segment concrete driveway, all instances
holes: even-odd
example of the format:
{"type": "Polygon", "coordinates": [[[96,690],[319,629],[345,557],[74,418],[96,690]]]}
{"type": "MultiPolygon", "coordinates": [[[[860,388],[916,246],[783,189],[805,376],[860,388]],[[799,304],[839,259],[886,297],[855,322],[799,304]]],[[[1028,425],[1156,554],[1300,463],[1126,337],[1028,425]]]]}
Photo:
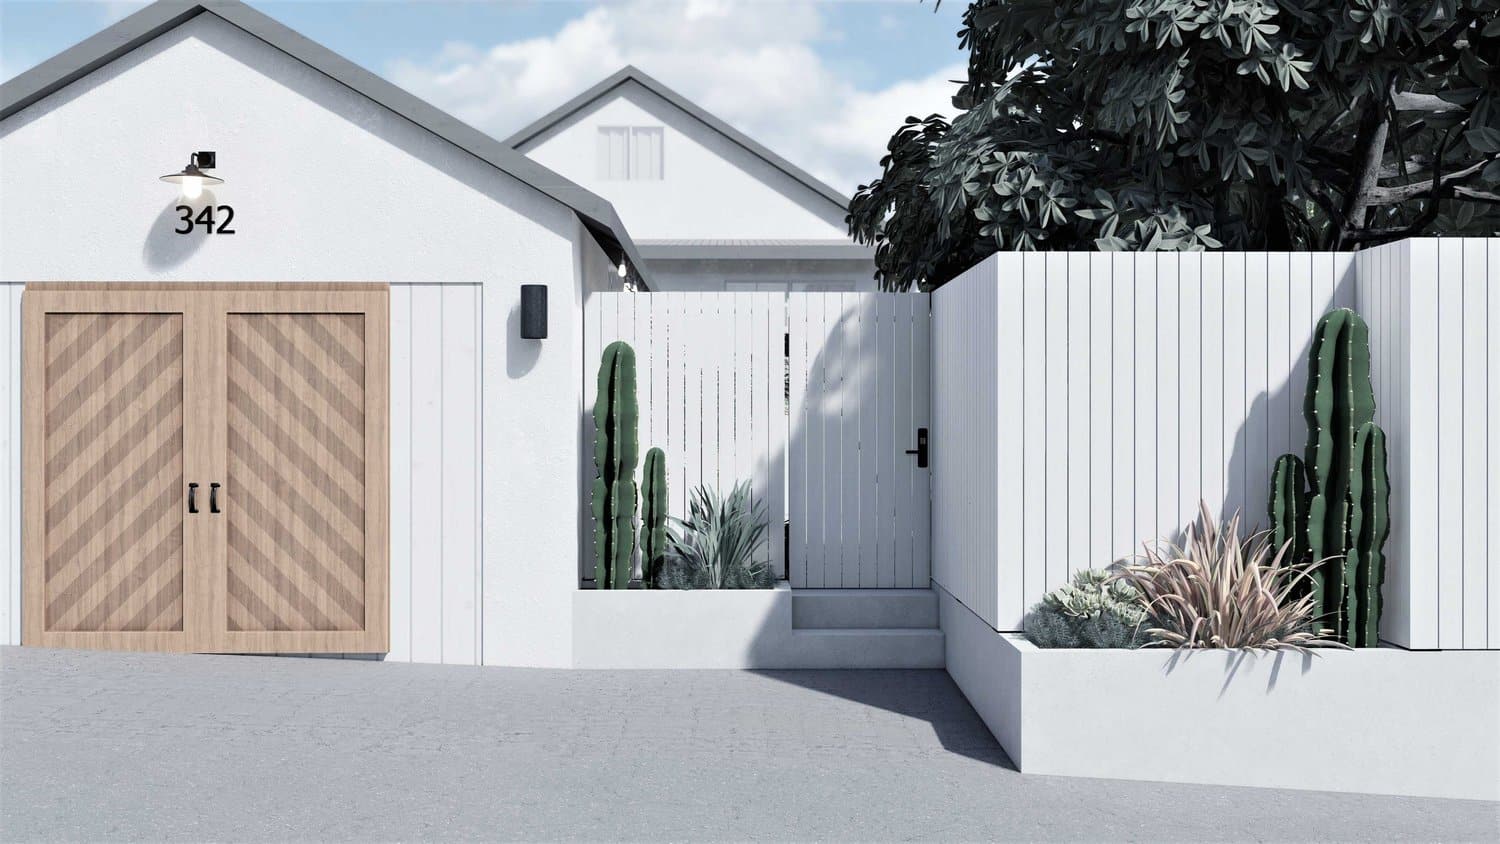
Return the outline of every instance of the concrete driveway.
{"type": "Polygon", "coordinates": [[[289,658],[147,655],[7,648],[0,655],[0,838],[7,840],[773,839],[920,840],[1492,840],[1500,835],[1500,804],[1028,776],[1018,773],[943,671],[677,672],[590,672],[427,666],[289,658]]]}

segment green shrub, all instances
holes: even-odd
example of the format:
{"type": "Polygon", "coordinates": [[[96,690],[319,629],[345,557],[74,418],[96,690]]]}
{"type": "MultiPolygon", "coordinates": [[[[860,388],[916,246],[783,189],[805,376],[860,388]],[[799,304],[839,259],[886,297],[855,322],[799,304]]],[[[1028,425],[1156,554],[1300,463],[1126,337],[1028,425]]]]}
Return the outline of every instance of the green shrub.
{"type": "Polygon", "coordinates": [[[1111,579],[1109,573],[1095,570],[1084,570],[1076,573],[1071,584],[1051,591],[1023,619],[1023,631],[1031,642],[1040,648],[1137,648],[1147,640],[1144,628],[1147,617],[1140,591],[1128,583],[1111,579]]]}
{"type": "Polygon", "coordinates": [[[674,519],[668,531],[666,557],[658,582],[659,589],[749,589],[770,588],[774,579],[768,561],[763,555],[768,522],[765,506],[754,497],[748,482],[740,482],[727,497],[706,486],[695,487],[690,497],[688,519],[674,519]]]}

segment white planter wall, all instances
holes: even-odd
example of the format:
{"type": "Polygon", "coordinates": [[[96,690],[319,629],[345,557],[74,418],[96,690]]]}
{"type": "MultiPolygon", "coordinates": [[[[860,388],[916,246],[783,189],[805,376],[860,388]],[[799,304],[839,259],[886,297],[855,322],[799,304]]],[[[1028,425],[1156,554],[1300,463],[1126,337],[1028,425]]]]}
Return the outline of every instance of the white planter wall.
{"type": "Polygon", "coordinates": [[[1000,634],[945,591],[938,590],[950,674],[1022,773],[1490,800],[1500,799],[1500,719],[1495,718],[1495,701],[1500,698],[1500,654],[1489,652],[1413,652],[1391,647],[1345,651],[1320,650],[1313,655],[1221,650],[1185,654],[1166,650],[1038,649],[1018,634],[1000,634]]]}

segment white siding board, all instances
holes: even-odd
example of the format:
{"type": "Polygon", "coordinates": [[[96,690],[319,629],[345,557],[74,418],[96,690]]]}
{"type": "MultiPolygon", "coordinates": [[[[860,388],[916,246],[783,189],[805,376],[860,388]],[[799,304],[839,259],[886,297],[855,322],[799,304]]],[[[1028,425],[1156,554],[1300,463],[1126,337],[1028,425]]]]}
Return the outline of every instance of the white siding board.
{"type": "Polygon", "coordinates": [[[412,514],[412,359],[411,286],[393,286],[390,293],[390,374],[391,378],[390,399],[391,493],[390,516],[390,639],[387,661],[406,662],[411,660],[412,514]]]}
{"type": "Polygon", "coordinates": [[[1061,428],[1066,434],[1067,448],[1064,455],[1067,499],[1065,514],[1067,545],[1063,576],[1069,578],[1077,569],[1104,568],[1109,562],[1105,557],[1093,557],[1090,528],[1092,523],[1090,510],[1092,489],[1091,457],[1093,414],[1090,400],[1092,336],[1089,331],[1091,312],[1090,256],[1086,254],[1069,255],[1066,265],[1068,276],[1064,289],[1067,305],[1065,343],[1067,376],[1065,421],[1061,428]]]}
{"type": "Polygon", "coordinates": [[[440,434],[443,484],[441,522],[442,564],[443,663],[455,664],[479,664],[481,572],[478,549],[480,498],[480,465],[479,431],[480,415],[478,358],[480,305],[477,286],[447,285],[438,287],[442,298],[442,409],[440,434]]]}
{"type": "Polygon", "coordinates": [[[1463,359],[1463,285],[1460,271],[1463,264],[1463,241],[1457,237],[1438,240],[1437,326],[1452,326],[1451,330],[1437,329],[1434,339],[1437,350],[1437,429],[1436,434],[1438,491],[1445,496],[1452,491],[1451,504],[1438,508],[1437,534],[1439,629],[1438,645],[1445,648],[1462,647],[1464,632],[1463,606],[1465,538],[1462,507],[1464,462],[1462,375],[1463,359]]]}
{"type": "Polygon", "coordinates": [[[1069,533],[1068,518],[1069,457],[1067,324],[1068,312],[1068,255],[1045,261],[1042,274],[1043,319],[1041,323],[1043,366],[1043,426],[1042,437],[1044,468],[1041,479],[1044,541],[1047,551],[1043,559],[1042,576],[1045,583],[1067,578],[1069,533]]]}
{"type": "Polygon", "coordinates": [[[1487,416],[1486,373],[1486,311],[1487,255],[1484,239],[1464,238],[1462,242],[1462,271],[1458,273],[1461,298],[1461,329],[1456,332],[1450,329],[1445,334],[1457,333],[1461,339],[1461,362],[1458,389],[1460,393],[1461,413],[1460,417],[1462,454],[1461,530],[1463,535],[1462,613],[1463,623],[1462,648],[1483,648],[1488,646],[1488,565],[1492,552],[1488,546],[1486,497],[1488,458],[1485,425],[1477,423],[1487,416]]]}
{"type": "Polygon", "coordinates": [[[411,658],[413,662],[438,663],[443,661],[444,608],[443,477],[442,428],[443,370],[443,287],[423,285],[411,287],[411,371],[422,375],[411,380],[411,480],[413,491],[411,509],[411,658]]]}

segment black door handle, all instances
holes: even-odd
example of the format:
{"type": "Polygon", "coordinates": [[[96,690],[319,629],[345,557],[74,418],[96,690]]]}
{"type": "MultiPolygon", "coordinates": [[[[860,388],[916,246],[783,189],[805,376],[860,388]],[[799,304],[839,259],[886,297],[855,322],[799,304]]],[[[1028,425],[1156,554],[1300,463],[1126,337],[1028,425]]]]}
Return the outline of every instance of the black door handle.
{"type": "Polygon", "coordinates": [[[189,514],[196,514],[198,511],[195,500],[195,495],[199,484],[195,482],[188,484],[187,501],[187,510],[189,514]]]}
{"type": "Polygon", "coordinates": [[[221,484],[217,482],[210,483],[210,512],[216,514],[221,512],[217,502],[217,494],[221,484]]]}
{"type": "Polygon", "coordinates": [[[917,429],[917,448],[905,450],[905,454],[913,454],[917,456],[917,468],[928,468],[928,454],[929,450],[928,441],[928,428],[923,427],[917,429]]]}

